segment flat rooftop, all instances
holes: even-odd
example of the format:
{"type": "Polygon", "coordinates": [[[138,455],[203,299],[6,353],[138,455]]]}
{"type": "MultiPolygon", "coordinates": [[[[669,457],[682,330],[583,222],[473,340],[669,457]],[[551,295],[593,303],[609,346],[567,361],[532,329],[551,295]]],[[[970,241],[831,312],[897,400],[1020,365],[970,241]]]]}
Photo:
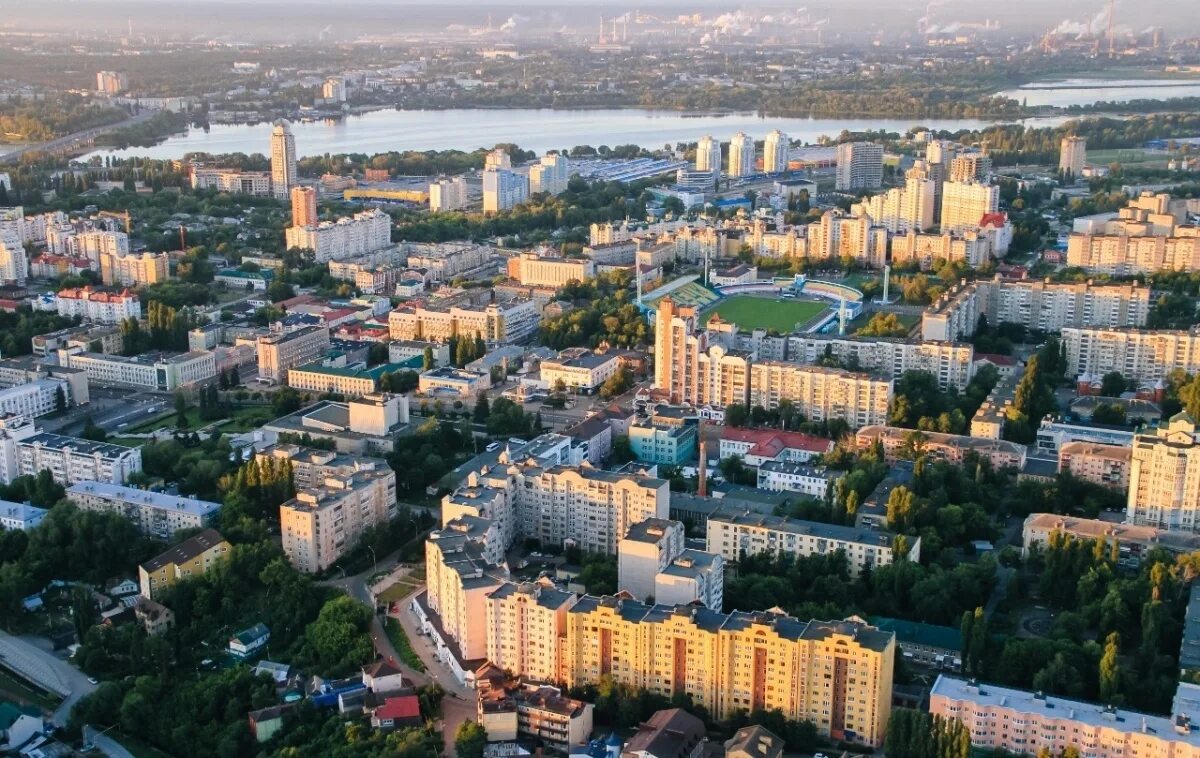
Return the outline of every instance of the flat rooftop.
{"type": "Polygon", "coordinates": [[[198,516],[206,516],[214,513],[221,508],[221,504],[189,497],[145,490],[98,481],[81,481],[68,488],[66,492],[69,500],[72,496],[93,496],[127,504],[167,511],[179,511],[198,516]]]}

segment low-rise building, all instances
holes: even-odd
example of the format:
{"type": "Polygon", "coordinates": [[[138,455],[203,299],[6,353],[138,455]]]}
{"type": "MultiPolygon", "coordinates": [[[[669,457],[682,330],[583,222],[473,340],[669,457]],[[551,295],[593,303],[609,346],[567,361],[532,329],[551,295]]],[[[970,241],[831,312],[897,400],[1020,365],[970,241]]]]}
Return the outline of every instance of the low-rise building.
{"type": "Polygon", "coordinates": [[[830,486],[840,475],[823,467],[785,461],[765,461],[759,467],[757,473],[757,488],[769,490],[797,492],[816,499],[824,500],[828,494],[830,486]]]}
{"type": "Polygon", "coordinates": [[[954,671],[960,670],[962,665],[962,634],[960,628],[884,617],[871,617],[870,622],[881,630],[894,633],[905,662],[954,671]]]}
{"type": "Polygon", "coordinates": [[[13,530],[26,531],[38,525],[44,518],[48,510],[34,506],[29,503],[18,503],[4,500],[0,500],[0,528],[7,530],[13,530]]]}
{"type": "Polygon", "coordinates": [[[231,545],[214,528],[204,530],[144,563],[139,565],[139,579],[140,593],[143,597],[151,599],[178,580],[196,577],[204,574],[220,559],[228,555],[231,545]]]}
{"type": "Polygon", "coordinates": [[[265,424],[262,428],[267,432],[332,441],[337,452],[361,455],[386,454],[393,450],[396,438],[409,423],[409,404],[407,396],[387,393],[375,393],[355,398],[347,402],[323,401],[265,424]]]}
{"type": "Polygon", "coordinates": [[[769,461],[804,463],[816,455],[828,453],[834,446],[833,440],[797,432],[790,432],[771,429],[748,429],[725,426],[721,428],[721,436],[719,446],[719,457],[723,459],[738,455],[747,466],[760,466],[769,461]]]}
{"type": "Polygon", "coordinates": [[[1027,447],[1012,442],[933,432],[926,432],[890,426],[872,425],[858,430],[856,437],[856,447],[861,450],[868,448],[877,442],[882,445],[886,460],[890,463],[900,460],[911,460],[923,454],[957,465],[962,464],[969,454],[988,460],[995,469],[1011,468],[1020,469],[1024,466],[1027,454],[1027,447]]]}
{"type": "Polygon", "coordinates": [[[201,500],[195,498],[137,489],[100,481],[80,481],[67,488],[67,498],[82,509],[104,512],[114,512],[127,518],[145,534],[161,539],[169,539],[177,530],[209,527],[213,523],[221,507],[220,503],[201,500]]]}
{"type": "Polygon", "coordinates": [[[263,623],[257,623],[252,626],[233,635],[228,642],[228,652],[236,658],[244,660],[253,656],[265,647],[270,638],[270,631],[263,623]]]}
{"type": "Polygon", "coordinates": [[[472,398],[491,386],[491,374],[471,371],[447,366],[442,366],[419,374],[418,389],[421,393],[431,395],[446,395],[464,398],[472,398]]]}
{"type": "Polygon", "coordinates": [[[369,368],[361,364],[354,366],[331,366],[321,362],[317,362],[289,369],[287,373],[287,385],[295,389],[321,393],[334,393],[349,397],[355,397],[376,392],[379,388],[380,379],[383,375],[411,369],[405,365],[395,364],[382,364],[369,368]]]}
{"type": "Polygon", "coordinates": [[[1127,447],[1086,442],[1068,442],[1058,448],[1058,472],[1069,472],[1077,478],[1123,492],[1128,489],[1132,452],[1131,448],[1127,447]]]}
{"type": "Polygon", "coordinates": [[[561,352],[556,358],[541,361],[541,380],[551,390],[558,388],[560,384],[569,391],[591,394],[599,390],[602,384],[620,371],[620,358],[614,353],[599,354],[582,348],[574,348],[561,352]]]}
{"type": "Polygon", "coordinates": [[[592,704],[565,696],[560,689],[548,685],[521,681],[520,677],[511,677],[497,666],[490,664],[476,671],[476,682],[478,719],[486,731],[489,742],[535,741],[553,754],[566,755],[575,746],[586,744],[593,729],[592,704]]]}
{"type": "Polygon", "coordinates": [[[1120,426],[1077,421],[1070,421],[1048,415],[1042,419],[1037,432],[1036,448],[1039,453],[1056,458],[1061,447],[1070,442],[1082,442],[1121,447],[1129,447],[1133,442],[1135,433],[1133,429],[1120,426]]]}
{"type": "Polygon", "coordinates": [[[1200,536],[1189,532],[1164,530],[1151,526],[1128,524],[1049,513],[1033,513],[1025,519],[1023,527],[1023,557],[1036,545],[1046,546],[1054,533],[1079,540],[1093,540],[1116,546],[1119,552],[1119,562],[1124,566],[1137,567],[1149,551],[1161,548],[1177,554],[1189,553],[1200,549],[1200,536]]]}
{"type": "Polygon", "coordinates": [[[182,387],[209,382],[216,377],[216,355],[209,351],[195,351],[175,354],[161,353],[148,353],[132,357],[83,351],[73,348],[64,348],[57,351],[60,365],[85,372],[89,382],[103,384],[142,388],[155,391],[172,392],[182,387]]]}
{"type": "Polygon", "coordinates": [[[650,418],[637,420],[630,425],[628,435],[632,451],[638,460],[648,463],[671,465],[680,465],[691,461],[696,457],[699,435],[698,419],[694,416],[689,419],[656,414],[650,418]]]}

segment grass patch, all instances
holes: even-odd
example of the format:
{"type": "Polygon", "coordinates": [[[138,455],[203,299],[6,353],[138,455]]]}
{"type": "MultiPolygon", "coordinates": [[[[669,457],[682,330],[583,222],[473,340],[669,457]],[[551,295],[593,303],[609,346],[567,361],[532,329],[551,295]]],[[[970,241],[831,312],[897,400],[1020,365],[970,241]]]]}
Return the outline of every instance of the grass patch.
{"type": "Polygon", "coordinates": [[[760,328],[773,329],[781,333],[789,333],[796,329],[797,325],[807,323],[827,308],[825,303],[806,300],[781,300],[770,297],[758,297],[741,295],[732,297],[722,302],[712,311],[726,321],[735,323],[744,330],[760,328]]]}
{"type": "Polygon", "coordinates": [[[391,603],[402,599],[413,593],[422,586],[420,582],[401,580],[386,589],[377,596],[377,600],[381,602],[391,603]]]}
{"type": "MultiPolygon", "coordinates": [[[[275,417],[268,406],[246,406],[238,408],[234,408],[227,419],[212,421],[201,421],[199,414],[199,409],[195,407],[189,408],[185,414],[188,424],[188,430],[196,430],[217,422],[222,433],[233,433],[246,432],[260,427],[275,417]]],[[[172,410],[135,426],[120,430],[127,433],[146,433],[176,426],[179,415],[172,410]]]]}
{"type": "Polygon", "coordinates": [[[413,648],[403,628],[398,619],[390,616],[386,618],[385,628],[389,639],[404,663],[416,671],[423,672],[427,669],[413,648]]]}
{"type": "Polygon", "coordinates": [[[36,706],[46,711],[53,711],[61,703],[61,699],[35,687],[5,670],[0,669],[0,696],[23,705],[26,704],[36,706]]]}
{"type": "Polygon", "coordinates": [[[1125,165],[1154,164],[1160,164],[1165,167],[1167,160],[1167,156],[1160,152],[1151,152],[1145,149],[1137,148],[1125,149],[1092,150],[1088,152],[1088,162],[1094,165],[1105,166],[1115,162],[1125,165]]]}

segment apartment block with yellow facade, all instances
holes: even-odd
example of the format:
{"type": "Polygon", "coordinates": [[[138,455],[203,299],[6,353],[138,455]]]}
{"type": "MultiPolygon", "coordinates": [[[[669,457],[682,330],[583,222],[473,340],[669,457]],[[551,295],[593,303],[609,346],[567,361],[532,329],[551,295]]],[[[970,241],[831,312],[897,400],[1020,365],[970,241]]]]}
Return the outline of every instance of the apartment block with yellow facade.
{"type": "Polygon", "coordinates": [[[231,545],[215,529],[206,529],[139,566],[140,595],[151,600],[177,581],[203,575],[220,559],[228,555],[231,545]]]}
{"type": "Polygon", "coordinates": [[[396,514],[396,495],[395,472],[387,468],[380,470],[364,470],[351,473],[326,475],[317,485],[297,490],[296,496],[280,505],[280,515],[283,551],[293,566],[303,572],[312,573],[325,570],[354,546],[367,529],[390,520],[396,514]]]}
{"type": "Polygon", "coordinates": [[[439,645],[457,645],[456,651],[437,651],[444,660],[448,653],[463,661],[482,659],[488,654],[488,596],[508,580],[508,576],[494,526],[486,519],[462,517],[431,533],[426,542],[426,603],[440,622],[438,630],[439,645]]]}
{"type": "Polygon", "coordinates": [[[490,662],[512,674],[543,682],[560,682],[566,678],[562,667],[567,630],[567,613],[577,599],[574,594],[557,589],[551,585],[535,583],[505,583],[487,595],[487,657],[490,662]]]}
{"type": "Polygon", "coordinates": [[[724,614],[701,607],[648,605],[620,598],[584,596],[568,612],[565,660],[566,682],[571,686],[594,684],[608,676],[615,682],[643,688],[668,698],[685,693],[720,720],[741,712],[779,709],[787,719],[812,721],[821,736],[871,746],[882,745],[891,708],[892,674],[896,648],[895,636],[856,620],[803,622],[779,613],[765,612],[724,614]]]}

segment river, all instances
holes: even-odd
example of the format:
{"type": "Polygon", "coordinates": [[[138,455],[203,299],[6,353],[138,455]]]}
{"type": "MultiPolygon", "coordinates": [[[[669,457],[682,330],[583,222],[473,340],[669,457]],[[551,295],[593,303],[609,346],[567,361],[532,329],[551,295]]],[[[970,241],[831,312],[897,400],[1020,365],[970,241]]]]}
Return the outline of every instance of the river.
{"type": "Polygon", "coordinates": [[[1032,107],[1049,106],[1064,107],[1105,102],[1119,103],[1139,99],[1165,99],[1189,97],[1200,97],[1200,77],[1167,79],[1099,79],[1079,78],[1030,83],[998,93],[1032,107]]]}
{"type": "MultiPolygon", "coordinates": [[[[791,139],[814,144],[822,135],[835,136],[845,129],[856,131],[881,129],[901,133],[918,124],[933,129],[976,129],[995,123],[984,119],[766,118],[750,113],[719,115],[691,115],[678,112],[631,109],[565,110],[535,109],[464,109],[460,110],[383,110],[337,120],[292,123],[298,157],[332,153],[374,153],[391,151],[489,148],[498,143],[514,143],[525,149],[541,152],[588,144],[595,146],[633,144],[653,149],[710,134],[725,141],[740,130],[760,140],[772,129],[782,129],[791,139]]],[[[207,129],[193,129],[150,147],[95,151],[87,156],[144,156],[159,159],[178,159],[188,152],[231,153],[269,153],[270,124],[250,125],[214,125],[207,129]]],[[[1023,122],[1035,126],[1057,125],[1063,117],[1030,119],[1023,122]]]]}

